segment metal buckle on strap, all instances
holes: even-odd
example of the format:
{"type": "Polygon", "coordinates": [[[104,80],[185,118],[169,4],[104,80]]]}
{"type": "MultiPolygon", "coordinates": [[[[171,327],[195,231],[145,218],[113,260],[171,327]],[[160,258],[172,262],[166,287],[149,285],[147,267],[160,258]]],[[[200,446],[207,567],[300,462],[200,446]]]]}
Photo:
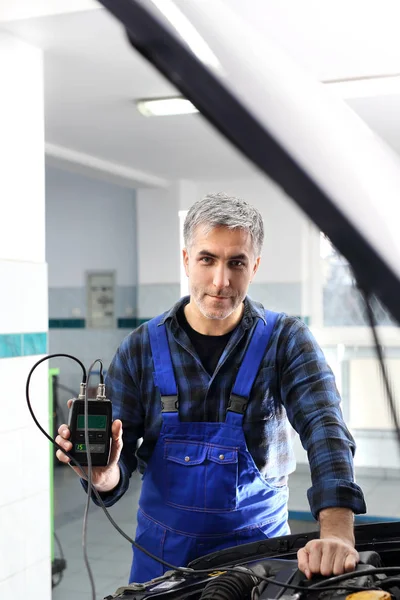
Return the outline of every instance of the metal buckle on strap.
{"type": "Polygon", "coordinates": [[[161,398],[162,410],[161,412],[178,412],[178,407],[179,405],[177,396],[162,396],[161,398]]]}
{"type": "Polygon", "coordinates": [[[230,411],[241,414],[244,414],[246,410],[248,402],[248,399],[234,394],[231,394],[229,403],[226,411],[230,411]]]}

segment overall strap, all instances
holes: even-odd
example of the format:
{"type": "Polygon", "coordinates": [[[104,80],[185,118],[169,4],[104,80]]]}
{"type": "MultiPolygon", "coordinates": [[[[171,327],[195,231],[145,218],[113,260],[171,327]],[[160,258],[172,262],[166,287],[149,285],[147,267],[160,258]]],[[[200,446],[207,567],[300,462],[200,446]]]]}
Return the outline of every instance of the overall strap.
{"type": "Polygon", "coordinates": [[[234,384],[227,410],[226,421],[235,422],[235,424],[242,423],[244,414],[246,410],[252,388],[262,361],[264,357],[271,335],[276,323],[279,313],[265,310],[266,323],[260,318],[254,330],[234,384]]]}
{"type": "Polygon", "coordinates": [[[172,362],[165,324],[161,322],[164,315],[160,315],[150,320],[148,324],[149,337],[155,372],[154,373],[155,385],[159,388],[161,396],[162,412],[163,420],[168,413],[168,419],[172,418],[177,421],[179,420],[178,411],[178,392],[172,362]]]}

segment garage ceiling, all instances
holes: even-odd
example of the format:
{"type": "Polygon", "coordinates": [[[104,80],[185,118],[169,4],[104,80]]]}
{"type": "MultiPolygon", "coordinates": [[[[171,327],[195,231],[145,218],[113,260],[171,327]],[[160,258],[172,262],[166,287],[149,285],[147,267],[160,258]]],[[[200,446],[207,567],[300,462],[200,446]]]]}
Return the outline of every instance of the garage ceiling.
{"type": "MultiPolygon", "coordinates": [[[[166,180],[185,179],[197,180],[247,177],[255,172],[253,168],[213,130],[199,114],[149,119],[141,116],[133,103],[136,98],[164,96],[176,93],[174,88],[128,45],[120,25],[101,8],[97,9],[3,23],[1,29],[44,49],[45,86],[46,142],[53,147],[84,155],[166,180]]],[[[359,2],[295,0],[229,0],[231,5],[265,35],[271,36],[292,57],[320,80],[340,79],[400,72],[400,44],[398,34],[398,3],[388,0],[359,2]]],[[[350,105],[364,120],[396,150],[400,152],[400,104],[398,95],[351,100],[350,105]]]]}

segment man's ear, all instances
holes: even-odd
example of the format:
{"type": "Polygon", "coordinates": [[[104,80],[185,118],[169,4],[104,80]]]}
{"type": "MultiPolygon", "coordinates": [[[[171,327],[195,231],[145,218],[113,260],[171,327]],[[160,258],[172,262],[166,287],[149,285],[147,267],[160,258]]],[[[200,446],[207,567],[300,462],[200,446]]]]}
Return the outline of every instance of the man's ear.
{"type": "Polygon", "coordinates": [[[185,247],[182,252],[183,262],[184,267],[187,278],[189,275],[189,254],[187,249],[185,247]]]}
{"type": "Polygon", "coordinates": [[[259,256],[256,260],[253,267],[253,271],[251,276],[250,283],[251,283],[259,267],[260,261],[261,261],[261,257],[259,256]]]}

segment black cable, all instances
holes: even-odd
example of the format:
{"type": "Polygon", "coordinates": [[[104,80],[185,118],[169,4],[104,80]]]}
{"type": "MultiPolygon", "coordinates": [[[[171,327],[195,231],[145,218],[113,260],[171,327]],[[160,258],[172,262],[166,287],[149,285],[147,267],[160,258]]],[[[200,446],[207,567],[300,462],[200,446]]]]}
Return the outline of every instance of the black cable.
{"type": "MultiPolygon", "coordinates": [[[[99,358],[98,360],[94,362],[98,362],[99,362],[100,366],[100,371],[99,378],[100,384],[104,384],[103,364],[103,363],[99,358]]],[[[92,363],[94,364],[96,363],[92,363]]]]}
{"type": "MultiPolygon", "coordinates": [[[[87,375],[87,385],[85,386],[84,409],[84,432],[86,449],[87,465],[87,474],[88,490],[92,490],[92,461],[90,448],[89,431],[89,427],[88,423],[89,413],[88,387],[90,378],[94,366],[98,361],[100,364],[100,382],[103,383],[103,365],[100,359],[96,359],[90,366],[87,375]]],[[[89,492],[87,496],[84,514],[82,530],[82,543],[84,559],[90,582],[92,594],[92,600],[96,600],[95,584],[93,574],[91,569],[87,552],[87,536],[88,516],[91,496],[89,492]]]]}
{"type": "Polygon", "coordinates": [[[65,564],[64,565],[61,569],[61,570],[52,575],[52,589],[53,589],[58,586],[61,582],[63,578],[63,573],[66,567],[66,563],[64,554],[61,543],[56,533],[54,532],[53,534],[57,544],[60,556],[61,561],[65,564]],[[58,579],[56,581],[55,579],[55,575],[58,575],[58,579]]]}
{"type": "MultiPolygon", "coordinates": [[[[83,377],[86,384],[87,377],[85,368],[81,362],[73,356],[64,354],[50,355],[39,360],[32,368],[29,373],[26,384],[26,398],[29,410],[34,421],[37,426],[47,439],[66,455],[70,460],[78,469],[83,479],[88,482],[88,498],[90,502],[90,490],[92,491],[99,503],[99,504],[107,518],[117,531],[131,544],[140,551],[156,561],[172,570],[174,570],[186,575],[191,574],[208,574],[211,572],[215,572],[215,568],[203,570],[195,570],[184,567],[179,567],[161,559],[145,549],[138,544],[119,527],[109,513],[103,502],[99,493],[91,483],[89,484],[88,477],[81,465],[70,453],[53,440],[41,426],[37,420],[33,412],[30,401],[29,392],[29,388],[32,375],[37,366],[48,359],[60,356],[70,358],[81,364],[84,375],[83,377]]],[[[231,568],[225,568],[224,571],[236,571],[244,572],[241,570],[233,567],[231,568]]],[[[274,579],[265,579],[269,582],[274,582],[274,579]]],[[[86,447],[90,447],[85,437],[86,447]]],[[[296,585],[293,589],[303,589],[296,585]]],[[[87,385],[86,390],[85,401],[87,398],[87,385]]],[[[86,405],[85,406],[85,414],[87,414],[86,405]]],[[[286,587],[284,584],[280,584],[286,587]]]]}
{"type": "MultiPolygon", "coordinates": [[[[200,570],[184,567],[179,567],[161,559],[145,549],[138,544],[120,528],[111,516],[104,504],[98,491],[91,483],[89,484],[88,476],[78,461],[66,450],[53,440],[41,426],[37,420],[33,412],[30,401],[29,392],[30,381],[33,373],[39,364],[51,358],[58,357],[66,357],[76,361],[81,365],[83,372],[83,382],[87,380],[85,367],[80,361],[73,356],[65,354],[54,354],[40,359],[32,368],[29,373],[26,384],[26,399],[30,413],[36,425],[49,441],[65,454],[78,469],[81,474],[82,478],[88,482],[88,501],[90,504],[90,489],[93,493],[107,518],[118,532],[137,549],[159,563],[167,567],[184,575],[204,575],[209,574],[221,569],[224,572],[232,572],[247,573],[251,575],[255,575],[258,579],[281,587],[303,592],[309,589],[314,589],[318,586],[321,591],[336,591],[347,589],[353,591],[357,590],[372,589],[354,586],[328,587],[321,588],[316,584],[307,587],[303,586],[298,586],[277,581],[273,578],[256,575],[252,570],[245,567],[233,567],[213,568],[200,570]]],[[[373,573],[394,570],[400,574],[400,568],[388,568],[382,570],[374,569],[373,573]]],[[[87,398],[87,387],[86,385],[85,396],[85,411],[86,419],[88,413],[86,404],[87,398]]],[[[89,448],[88,440],[86,438],[87,421],[85,419],[85,439],[86,447],[89,448]]],[[[344,575],[346,578],[355,577],[354,573],[344,575]]],[[[333,578],[334,582],[339,581],[341,578],[333,578]]],[[[362,575],[370,573],[365,570],[362,575]]],[[[98,359],[90,367],[91,370],[98,359]]],[[[328,581],[332,581],[331,577],[328,581]]],[[[88,457],[89,460],[90,451],[88,457]]]]}
{"type": "Polygon", "coordinates": [[[52,575],[52,589],[56,588],[61,582],[63,578],[63,573],[61,572],[58,573],[59,576],[57,581],[54,580],[54,575],[52,575]]]}
{"type": "MultiPolygon", "coordinates": [[[[199,570],[194,571],[192,574],[208,574],[219,570],[222,573],[229,572],[247,574],[255,577],[260,580],[286,589],[286,588],[305,593],[314,586],[298,585],[290,584],[278,581],[275,578],[264,576],[257,574],[249,568],[225,567],[221,566],[213,569],[199,570]]],[[[354,585],[330,586],[329,583],[329,579],[325,582],[329,584],[319,589],[319,591],[341,591],[346,590],[354,592],[355,591],[361,591],[373,589],[374,588],[354,585]]],[[[357,575],[353,572],[353,577],[359,577],[364,575],[364,571],[357,575]]]]}
{"type": "MultiPolygon", "coordinates": [[[[77,467],[83,479],[87,481],[87,475],[78,461],[66,450],[50,437],[37,420],[31,406],[29,391],[30,383],[33,372],[41,363],[55,357],[66,357],[76,361],[81,365],[83,372],[83,380],[86,385],[86,370],[83,364],[78,359],[71,355],[63,354],[53,354],[45,357],[36,362],[29,372],[26,384],[26,399],[30,413],[35,423],[39,429],[47,439],[69,458],[71,463],[77,467]]],[[[157,557],[139,545],[119,527],[109,513],[102,500],[99,493],[92,484],[88,491],[90,496],[90,488],[107,518],[117,531],[136,548],[154,560],[155,560],[172,570],[182,570],[186,573],[195,571],[186,568],[178,567],[157,557]]]]}
{"type": "MultiPolygon", "coordinates": [[[[27,378],[26,385],[26,399],[29,411],[36,425],[45,437],[60,450],[66,453],[64,449],[56,443],[42,427],[38,421],[32,409],[29,394],[29,388],[32,375],[35,369],[42,363],[52,358],[60,357],[64,357],[72,359],[80,365],[82,370],[82,382],[86,384],[86,370],[83,364],[80,360],[73,356],[68,354],[51,354],[41,359],[34,364],[29,373],[27,378]]],[[[75,460],[72,456],[68,455],[70,459],[75,460]]],[[[80,467],[79,463],[74,462],[80,467]]]]}
{"type": "MultiPolygon", "coordinates": [[[[400,567],[372,567],[367,569],[360,570],[359,576],[372,575],[376,575],[382,573],[393,573],[400,574],[400,567]]],[[[347,579],[351,579],[355,577],[355,572],[350,572],[341,575],[329,578],[329,582],[334,583],[332,584],[338,583],[347,579]]],[[[322,589],[325,583],[324,581],[308,586],[308,590],[322,589]]]]}
{"type": "Polygon", "coordinates": [[[380,581],[379,584],[382,589],[384,589],[392,587],[400,587],[400,577],[390,577],[380,581]]]}
{"type": "Polygon", "coordinates": [[[62,548],[61,543],[56,533],[54,531],[54,537],[56,541],[59,550],[60,556],[60,557],[62,560],[66,560],[65,559],[64,553],[62,548]]]}

